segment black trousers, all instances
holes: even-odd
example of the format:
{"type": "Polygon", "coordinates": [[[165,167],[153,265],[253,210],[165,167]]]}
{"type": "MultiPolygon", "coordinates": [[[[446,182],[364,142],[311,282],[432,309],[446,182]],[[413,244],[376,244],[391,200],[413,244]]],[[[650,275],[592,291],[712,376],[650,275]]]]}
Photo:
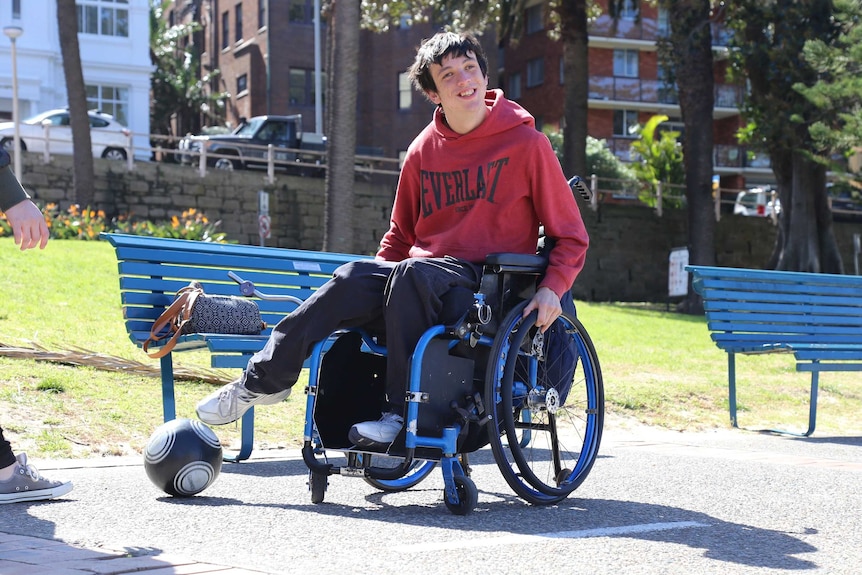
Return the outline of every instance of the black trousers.
{"type": "Polygon", "coordinates": [[[439,258],[413,258],[398,262],[359,260],[341,266],[334,272],[333,277],[294,311],[276,325],[263,349],[251,358],[243,375],[244,385],[251,391],[271,394],[293,386],[299,377],[304,360],[310,355],[314,345],[339,329],[372,325],[384,325],[387,350],[387,396],[392,409],[399,412],[404,408],[409,359],[421,335],[429,328],[444,321],[444,295],[454,288],[466,288],[471,294],[479,288],[482,266],[454,258],[439,258]]]}
{"type": "Polygon", "coordinates": [[[0,427],[0,469],[5,468],[18,462],[17,461],[10,444],[4,437],[2,427],[0,427]]]}

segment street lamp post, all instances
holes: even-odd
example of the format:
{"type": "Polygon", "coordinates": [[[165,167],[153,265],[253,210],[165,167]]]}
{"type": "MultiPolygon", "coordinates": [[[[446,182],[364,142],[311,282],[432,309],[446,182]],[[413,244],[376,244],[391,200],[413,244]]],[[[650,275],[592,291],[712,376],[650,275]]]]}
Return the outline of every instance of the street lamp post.
{"type": "Polygon", "coordinates": [[[23,28],[16,26],[7,26],[3,28],[3,33],[10,39],[11,43],[12,79],[12,95],[13,105],[12,118],[14,125],[13,147],[14,153],[14,170],[16,177],[21,178],[21,143],[19,121],[20,123],[19,112],[18,88],[16,40],[23,34],[23,28]]]}

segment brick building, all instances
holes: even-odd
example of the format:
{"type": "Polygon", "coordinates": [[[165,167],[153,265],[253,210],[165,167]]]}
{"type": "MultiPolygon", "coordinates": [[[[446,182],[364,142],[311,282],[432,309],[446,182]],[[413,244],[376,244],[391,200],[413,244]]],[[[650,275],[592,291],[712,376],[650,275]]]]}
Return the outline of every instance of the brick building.
{"type": "MultiPolygon", "coordinates": [[[[304,130],[329,132],[324,113],[315,108],[315,0],[176,0],[167,16],[178,21],[194,19],[202,23],[202,30],[192,41],[200,52],[203,68],[221,70],[219,84],[212,89],[229,92],[226,121],[235,125],[239,118],[265,114],[303,114],[304,130]],[[322,127],[318,126],[315,117],[322,117],[322,127]]],[[[664,81],[656,43],[668,28],[666,13],[649,3],[638,0],[614,23],[607,13],[607,0],[597,0],[606,12],[591,24],[589,39],[590,81],[588,131],[592,137],[604,139],[617,156],[628,161],[632,125],[645,123],[653,114],[665,114],[671,119],[666,126],[682,132],[681,114],[674,88],[664,81]]],[[[421,40],[433,34],[438,27],[424,24],[394,26],[386,33],[361,32],[357,107],[358,121],[357,145],[393,158],[401,154],[429,119],[434,107],[411,88],[404,75],[421,40]]],[[[516,45],[499,50],[492,35],[485,35],[491,87],[498,86],[536,116],[538,127],[561,127],[563,112],[562,44],[548,37],[547,1],[533,0],[527,6],[524,33],[516,45]]],[[[735,134],[740,125],[741,87],[726,82],[726,31],[717,23],[713,28],[715,62],[714,163],[723,188],[741,188],[748,184],[770,182],[772,177],[768,158],[752,154],[736,142],[735,134]]],[[[325,89],[327,27],[324,21],[319,30],[322,83],[325,89]]]]}
{"type": "MultiPolygon", "coordinates": [[[[589,31],[589,73],[588,132],[593,137],[606,140],[611,150],[622,159],[628,161],[630,145],[635,138],[629,131],[634,124],[644,124],[652,115],[663,114],[670,118],[664,126],[684,133],[676,91],[665,79],[657,49],[657,41],[668,32],[668,19],[665,11],[643,0],[632,0],[615,24],[607,11],[607,0],[596,0],[603,10],[602,15],[591,23],[589,31]]],[[[515,99],[536,116],[538,125],[559,128],[563,122],[564,88],[562,69],[562,45],[547,37],[547,1],[532,0],[526,9],[524,33],[516,45],[505,48],[500,81],[509,97],[515,99]]],[[[736,133],[742,124],[739,108],[743,93],[741,87],[727,81],[727,32],[719,22],[712,25],[715,88],[714,129],[714,166],[722,188],[736,189],[755,183],[768,183],[773,179],[768,157],[752,153],[736,141],[736,133]]]]}

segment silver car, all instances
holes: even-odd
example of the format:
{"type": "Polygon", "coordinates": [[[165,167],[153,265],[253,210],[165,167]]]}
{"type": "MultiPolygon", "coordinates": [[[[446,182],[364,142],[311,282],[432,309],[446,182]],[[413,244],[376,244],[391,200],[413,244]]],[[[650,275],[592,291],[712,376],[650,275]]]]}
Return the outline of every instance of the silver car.
{"type": "MultiPolygon", "coordinates": [[[[47,144],[49,153],[73,154],[72,134],[68,109],[56,109],[40,113],[21,122],[19,128],[22,151],[43,153],[47,144]]],[[[127,159],[130,130],[114,119],[111,115],[96,111],[88,111],[91,130],[92,147],[94,156],[108,159],[123,160],[127,159]]],[[[11,153],[13,148],[15,127],[13,122],[1,122],[0,127],[0,144],[11,153]]]]}

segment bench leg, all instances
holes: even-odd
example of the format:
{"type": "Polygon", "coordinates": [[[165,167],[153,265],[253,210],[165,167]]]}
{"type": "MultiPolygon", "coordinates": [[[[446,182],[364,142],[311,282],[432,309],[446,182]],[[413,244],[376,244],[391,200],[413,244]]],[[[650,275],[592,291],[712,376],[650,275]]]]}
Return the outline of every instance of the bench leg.
{"type": "Polygon", "coordinates": [[[169,353],[160,359],[160,367],[162,387],[163,415],[164,422],[166,422],[176,419],[176,408],[174,388],[174,377],[172,363],[172,354],[169,353]]]}
{"type": "MultiPolygon", "coordinates": [[[[816,423],[816,413],[818,397],[819,371],[812,371],[810,396],[809,417],[809,425],[807,430],[802,436],[810,436],[814,431],[816,423]]],[[[812,363],[818,363],[816,360],[812,363]]]]}
{"type": "Polygon", "coordinates": [[[738,428],[737,411],[736,384],[735,354],[729,351],[728,356],[728,373],[729,395],[729,410],[731,423],[733,427],[738,428]]]}
{"type": "Polygon", "coordinates": [[[254,419],[254,408],[252,407],[242,416],[241,423],[241,444],[239,452],[233,455],[224,455],[222,460],[230,462],[239,462],[248,459],[252,451],[253,447],[254,419]]]}

